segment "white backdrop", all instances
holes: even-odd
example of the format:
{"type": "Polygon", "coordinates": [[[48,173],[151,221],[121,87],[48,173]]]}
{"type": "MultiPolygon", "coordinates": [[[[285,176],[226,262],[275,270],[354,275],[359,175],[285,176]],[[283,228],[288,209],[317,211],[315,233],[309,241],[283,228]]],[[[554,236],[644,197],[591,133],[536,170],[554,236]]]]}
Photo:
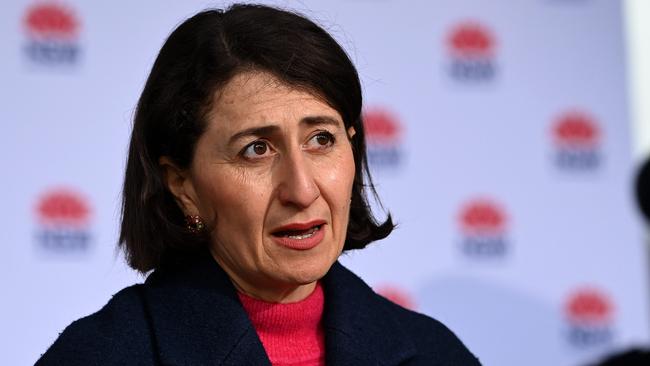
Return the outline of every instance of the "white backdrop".
{"type": "MultiPolygon", "coordinates": [[[[364,87],[372,169],[384,204],[400,225],[390,238],[342,259],[375,288],[402,303],[444,321],[486,365],[577,365],[598,359],[603,353],[650,341],[647,265],[640,219],[636,214],[631,191],[633,164],[626,91],[622,9],[618,0],[441,0],[435,1],[357,0],[274,2],[302,12],[319,22],[340,41],[358,67],[364,87]]],[[[3,50],[0,60],[0,114],[5,132],[0,137],[1,194],[6,209],[2,217],[3,255],[0,259],[0,365],[32,364],[70,321],[98,310],[121,287],[144,280],[126,267],[115,249],[122,177],[133,108],[163,40],[180,21],[205,7],[223,4],[203,1],[13,1],[5,2],[0,13],[0,38],[3,50]]]]}

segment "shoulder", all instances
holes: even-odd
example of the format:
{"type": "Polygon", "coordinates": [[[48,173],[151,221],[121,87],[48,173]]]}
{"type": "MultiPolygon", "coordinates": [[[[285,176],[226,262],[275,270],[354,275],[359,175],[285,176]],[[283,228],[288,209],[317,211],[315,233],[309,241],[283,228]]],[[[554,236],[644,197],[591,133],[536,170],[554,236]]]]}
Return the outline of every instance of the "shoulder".
{"type": "Polygon", "coordinates": [[[417,359],[426,360],[437,360],[436,364],[453,365],[480,365],[479,361],[468,349],[463,343],[449,328],[439,321],[426,315],[410,310],[396,304],[380,295],[376,295],[384,308],[399,323],[405,334],[409,335],[417,350],[417,359]]]}
{"type": "Polygon", "coordinates": [[[456,335],[442,323],[428,316],[407,309],[374,292],[363,280],[336,261],[323,280],[326,298],[326,307],[329,311],[326,325],[333,329],[337,329],[365,347],[379,359],[400,362],[408,360],[407,365],[457,365],[468,366],[481,365],[478,361],[456,335]]]}
{"type": "Polygon", "coordinates": [[[37,366],[54,365],[112,365],[132,363],[146,364],[146,359],[151,359],[152,349],[143,302],[140,292],[143,285],[134,285],[120,291],[98,312],[78,320],[69,325],[36,364],[37,366]]]}

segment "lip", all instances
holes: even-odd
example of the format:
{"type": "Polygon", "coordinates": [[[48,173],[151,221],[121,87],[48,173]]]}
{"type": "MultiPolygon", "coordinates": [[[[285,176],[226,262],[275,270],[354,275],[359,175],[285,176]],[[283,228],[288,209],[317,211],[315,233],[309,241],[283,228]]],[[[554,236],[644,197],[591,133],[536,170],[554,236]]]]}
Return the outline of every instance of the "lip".
{"type": "Polygon", "coordinates": [[[289,231],[306,230],[316,226],[322,225],[327,222],[324,220],[313,220],[308,222],[302,223],[290,223],[290,224],[275,228],[270,232],[275,233],[283,231],[289,231]]]}
{"type": "Polygon", "coordinates": [[[325,233],[324,228],[327,221],[321,220],[315,220],[305,223],[293,223],[279,227],[273,230],[271,236],[274,242],[286,248],[297,250],[308,250],[313,248],[320,244],[324,237],[325,233]],[[320,226],[312,236],[302,239],[297,239],[284,236],[278,236],[272,234],[283,231],[289,231],[306,230],[315,226],[320,226]]]}

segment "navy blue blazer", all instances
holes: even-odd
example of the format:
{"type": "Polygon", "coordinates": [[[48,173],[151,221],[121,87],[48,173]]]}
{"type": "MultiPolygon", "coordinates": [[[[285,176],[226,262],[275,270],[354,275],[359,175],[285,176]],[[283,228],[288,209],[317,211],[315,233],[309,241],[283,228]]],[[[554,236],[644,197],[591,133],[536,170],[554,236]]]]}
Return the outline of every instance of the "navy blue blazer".
{"type": "MultiPolygon", "coordinates": [[[[207,256],[182,269],[157,270],[149,276],[144,284],[135,285],[120,291],[97,313],[73,322],[37,362],[36,366],[63,365],[80,366],[109,365],[270,365],[270,361],[228,277],[211,257],[207,256]]],[[[337,262],[322,280],[325,298],[324,323],[327,365],[441,365],[468,366],[479,365],[478,361],[452,332],[438,321],[403,308],[374,293],[363,281],[337,262]]]]}

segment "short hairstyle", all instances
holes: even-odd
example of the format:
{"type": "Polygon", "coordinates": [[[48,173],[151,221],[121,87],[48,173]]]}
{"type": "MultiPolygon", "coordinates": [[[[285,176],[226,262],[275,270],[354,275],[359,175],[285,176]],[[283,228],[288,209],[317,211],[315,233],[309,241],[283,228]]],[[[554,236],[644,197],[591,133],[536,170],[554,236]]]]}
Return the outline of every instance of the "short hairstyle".
{"type": "Polygon", "coordinates": [[[377,198],[368,169],[363,125],[361,116],[362,100],[361,86],[356,69],[343,49],[326,31],[302,15],[269,6],[235,4],[224,10],[213,9],[200,12],[180,24],[170,35],[159,52],[138,102],[135,114],[125,173],[119,246],[124,251],[129,266],[143,273],[178,261],[207,248],[209,233],[198,234],[190,232],[185,226],[184,215],[165,183],[159,158],[167,155],[181,170],[191,166],[196,143],[206,128],[206,116],[211,106],[213,93],[239,73],[251,70],[268,72],[287,84],[308,92],[320,98],[340,114],[346,128],[353,127],[356,133],[351,139],[355,168],[349,223],[343,250],[359,249],[390,234],[394,227],[390,214],[382,224],[373,215],[366,194],[370,192],[377,198]]]}

